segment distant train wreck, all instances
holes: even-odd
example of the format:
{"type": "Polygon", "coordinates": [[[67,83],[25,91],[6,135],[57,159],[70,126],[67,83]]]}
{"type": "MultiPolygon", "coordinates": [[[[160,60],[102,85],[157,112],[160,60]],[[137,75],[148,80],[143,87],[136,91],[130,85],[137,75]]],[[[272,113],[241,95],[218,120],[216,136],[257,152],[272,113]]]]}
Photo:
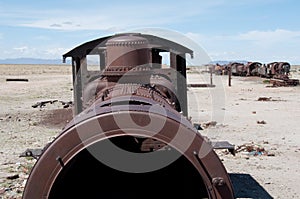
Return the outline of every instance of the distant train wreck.
{"type": "Polygon", "coordinates": [[[270,79],[270,83],[274,86],[295,86],[299,85],[299,80],[297,79],[292,79],[288,76],[290,76],[290,71],[291,65],[287,62],[272,62],[267,64],[263,64],[259,62],[249,62],[245,64],[243,63],[236,62],[232,62],[228,64],[221,65],[217,63],[216,65],[210,65],[210,68],[211,66],[213,72],[218,75],[228,75],[230,71],[233,76],[256,76],[270,79]]]}

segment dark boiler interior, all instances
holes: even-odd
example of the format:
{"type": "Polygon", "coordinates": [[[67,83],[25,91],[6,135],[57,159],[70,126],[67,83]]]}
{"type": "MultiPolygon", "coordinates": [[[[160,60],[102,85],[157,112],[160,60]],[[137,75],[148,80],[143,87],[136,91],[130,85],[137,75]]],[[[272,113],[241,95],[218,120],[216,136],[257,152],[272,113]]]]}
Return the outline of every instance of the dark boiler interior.
{"type": "MultiPolygon", "coordinates": [[[[97,150],[104,153],[108,151],[111,143],[121,149],[133,153],[145,153],[140,151],[140,145],[130,136],[120,136],[96,142],[79,153],[69,162],[65,165],[53,184],[49,197],[50,199],[71,198],[96,198],[115,199],[120,198],[124,199],[169,198],[181,198],[185,199],[200,198],[208,198],[207,190],[204,184],[201,176],[197,170],[185,156],[181,155],[178,151],[173,148],[170,150],[164,150],[156,151],[159,158],[162,161],[170,157],[170,153],[178,154],[177,158],[165,167],[157,170],[145,172],[131,172],[121,171],[111,167],[101,161],[90,152],[97,150]]],[[[132,161],[122,157],[119,163],[121,167],[123,162],[132,161]]]]}

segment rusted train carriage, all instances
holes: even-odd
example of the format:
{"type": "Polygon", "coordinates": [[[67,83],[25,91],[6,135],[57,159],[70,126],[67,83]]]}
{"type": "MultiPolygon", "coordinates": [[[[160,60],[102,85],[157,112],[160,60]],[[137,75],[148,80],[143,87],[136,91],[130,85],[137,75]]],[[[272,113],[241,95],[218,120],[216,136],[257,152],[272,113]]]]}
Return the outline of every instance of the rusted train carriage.
{"type": "Polygon", "coordinates": [[[247,72],[247,76],[259,76],[264,73],[265,73],[265,69],[264,71],[262,63],[258,62],[248,62],[246,65],[247,72]]]}
{"type": "Polygon", "coordinates": [[[267,68],[269,68],[269,73],[268,73],[270,77],[273,77],[277,75],[277,76],[284,75],[288,76],[290,72],[290,67],[291,67],[289,63],[287,62],[272,62],[267,64],[267,68]]]}
{"type": "Polygon", "coordinates": [[[283,75],[288,76],[290,71],[290,64],[287,62],[272,62],[267,64],[263,64],[259,62],[249,62],[244,66],[246,67],[248,72],[247,75],[248,76],[259,76],[263,77],[272,78],[275,76],[279,76],[283,75]]]}
{"type": "Polygon", "coordinates": [[[228,67],[231,71],[232,75],[237,76],[246,76],[247,74],[247,70],[246,66],[242,63],[237,62],[233,62],[228,64],[228,67]]]}
{"type": "Polygon", "coordinates": [[[31,172],[24,191],[23,199],[60,198],[175,198],[234,198],[233,189],[228,173],[220,160],[212,148],[199,133],[188,119],[186,78],[186,54],[193,54],[191,50],[175,42],[151,35],[135,33],[128,33],[104,37],[84,43],[64,55],[63,58],[72,57],[75,110],[76,115],[60,134],[42,153],[31,172]],[[100,59],[98,71],[89,71],[86,59],[88,55],[97,55],[100,59]],[[170,68],[163,68],[160,52],[170,52],[170,68]]]}

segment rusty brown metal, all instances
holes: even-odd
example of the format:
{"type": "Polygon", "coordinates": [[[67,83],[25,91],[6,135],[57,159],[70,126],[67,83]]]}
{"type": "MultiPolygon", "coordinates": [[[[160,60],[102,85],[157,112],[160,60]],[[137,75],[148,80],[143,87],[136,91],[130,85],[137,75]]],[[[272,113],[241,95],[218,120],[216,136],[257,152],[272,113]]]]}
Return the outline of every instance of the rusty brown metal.
{"type": "Polygon", "coordinates": [[[44,149],[33,168],[27,181],[22,199],[62,198],[156,198],[158,194],[160,198],[210,198],[214,199],[229,198],[234,198],[233,188],[227,171],[211,145],[195,128],[187,116],[185,100],[187,95],[186,90],[186,74],[185,53],[191,53],[191,51],[178,44],[161,39],[150,42],[149,38],[157,38],[147,35],[129,33],[96,40],[102,44],[87,43],[86,47],[96,46],[98,50],[88,50],[82,45],[69,52],[64,56],[71,56],[73,60],[74,84],[77,103],[81,103],[82,111],[69,123],[55,140],[44,149]],[[99,45],[102,53],[106,53],[102,74],[96,74],[92,80],[84,78],[86,65],[84,52],[99,52],[99,45]],[[172,51],[172,70],[161,69],[162,65],[158,52],[172,51]],[[162,41],[161,46],[156,41],[162,41]],[[174,68],[177,73],[173,74],[174,68]]]}
{"type": "Polygon", "coordinates": [[[228,68],[228,86],[231,87],[231,82],[232,76],[231,78],[232,74],[232,68],[230,65],[228,68]]]}
{"type": "MultiPolygon", "coordinates": [[[[237,76],[256,76],[266,78],[270,78],[270,83],[274,86],[295,86],[299,85],[299,80],[297,79],[293,79],[289,78],[291,65],[287,62],[272,62],[267,64],[263,64],[259,62],[249,62],[245,64],[237,62],[232,62],[226,65],[219,65],[218,63],[215,65],[210,65],[209,67],[213,69],[215,74],[220,75],[228,74],[230,76],[231,74],[237,76]]],[[[230,83],[227,84],[230,85],[230,83]]]]}
{"type": "Polygon", "coordinates": [[[291,65],[287,62],[272,62],[268,64],[267,65],[267,69],[269,69],[267,77],[271,77],[270,82],[273,86],[295,86],[299,85],[299,79],[292,79],[289,77],[291,65]]]}
{"type": "Polygon", "coordinates": [[[292,79],[285,75],[276,75],[278,76],[274,76],[274,78],[270,79],[270,84],[271,84],[276,87],[283,86],[296,86],[300,84],[299,79],[292,79]]]}
{"type": "MultiPolygon", "coordinates": [[[[138,107],[129,111],[125,109],[120,108],[118,114],[113,112],[112,108],[108,107],[105,111],[101,108],[96,107],[96,110],[102,111],[96,113],[97,116],[81,121],[81,118],[77,118],[77,124],[73,121],[63,133],[51,144],[40,158],[38,162],[35,166],[27,183],[24,195],[24,198],[43,198],[40,196],[46,196],[50,198],[58,192],[64,191],[66,187],[66,193],[59,193],[68,195],[81,194],[77,192],[72,193],[67,186],[63,187],[58,186],[55,190],[52,186],[56,183],[60,173],[65,173],[63,165],[71,164],[72,159],[88,146],[97,143],[101,144],[102,141],[116,137],[123,136],[137,135],[147,137],[158,140],[183,154],[188,161],[189,164],[194,165],[197,171],[195,174],[199,175],[199,182],[195,181],[186,182],[184,183],[199,185],[198,190],[188,190],[193,194],[199,193],[200,198],[201,196],[201,179],[204,181],[205,185],[202,189],[207,190],[203,197],[207,194],[211,198],[232,198],[232,190],[231,183],[223,165],[212,149],[211,145],[206,144],[201,135],[193,130],[188,121],[182,121],[183,119],[174,113],[170,113],[166,119],[164,115],[154,114],[150,115],[152,120],[167,120],[162,130],[154,136],[149,132],[139,129],[133,129],[126,133],[114,122],[114,115],[117,114],[119,118],[128,114],[136,121],[140,121],[139,126],[145,125],[137,118],[149,117],[148,109],[151,107],[144,107],[144,110],[138,107]],[[223,178],[225,182],[220,191],[213,183],[213,178],[219,178],[223,178]],[[181,138],[174,141],[174,133],[169,129],[180,129],[179,133],[181,138]],[[206,152],[208,153],[202,158],[201,149],[203,146],[207,147],[206,152]],[[103,132],[99,132],[98,126],[94,124],[101,124],[103,132]],[[192,143],[185,143],[185,140],[192,140],[192,143]],[[79,130],[84,128],[84,133],[79,130]],[[221,197],[216,197],[215,194],[221,197]]],[[[105,186],[106,181],[111,179],[106,179],[110,176],[103,176],[101,181],[97,186],[105,186]]],[[[103,189],[99,195],[105,195],[103,189]]],[[[81,189],[88,188],[84,184],[81,189]]],[[[65,181],[71,183],[66,177],[65,181]]],[[[90,182],[81,182],[77,180],[82,183],[86,184],[90,182]]],[[[167,194],[173,195],[171,191],[167,194]]],[[[90,193],[80,193],[89,195],[90,193]]],[[[91,174],[96,175],[95,171],[91,174]]],[[[94,186],[90,184],[91,188],[94,186]]],[[[74,184],[68,184],[75,186],[74,184]]]]}
{"type": "Polygon", "coordinates": [[[258,62],[248,62],[245,67],[246,67],[247,71],[247,76],[258,76],[260,75],[259,71],[260,73],[260,68],[263,66],[262,63],[258,62]]]}
{"type": "Polygon", "coordinates": [[[290,71],[290,64],[287,62],[270,62],[272,63],[268,63],[267,66],[270,70],[269,73],[271,77],[275,76],[276,75],[288,75],[290,71]]]}
{"type": "Polygon", "coordinates": [[[231,69],[231,71],[232,75],[237,76],[246,76],[247,74],[247,66],[246,68],[245,64],[237,62],[231,62],[233,63],[229,63],[228,67],[232,68],[231,69]]]}
{"type": "Polygon", "coordinates": [[[107,69],[110,68],[117,66],[129,66],[133,67],[149,63],[149,57],[150,53],[146,52],[149,50],[148,45],[148,41],[144,38],[139,36],[131,35],[126,35],[118,37],[117,37],[107,40],[106,44],[107,48],[106,47],[107,57],[107,69]]]}
{"type": "Polygon", "coordinates": [[[210,65],[209,68],[212,68],[214,74],[215,73],[217,75],[228,75],[229,69],[229,65],[225,64],[224,65],[220,65],[218,62],[216,65],[210,65]]]}

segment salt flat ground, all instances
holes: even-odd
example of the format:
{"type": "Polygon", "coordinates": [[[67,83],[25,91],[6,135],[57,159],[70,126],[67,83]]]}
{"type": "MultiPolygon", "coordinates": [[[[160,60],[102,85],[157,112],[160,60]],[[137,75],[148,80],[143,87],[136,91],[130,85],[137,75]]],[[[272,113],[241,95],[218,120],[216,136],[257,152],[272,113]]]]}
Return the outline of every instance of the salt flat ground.
{"type": "MultiPolygon", "coordinates": [[[[299,198],[300,194],[299,188],[296,182],[300,179],[300,128],[299,124],[300,120],[300,86],[292,87],[266,87],[270,84],[263,83],[263,78],[253,77],[232,77],[231,87],[228,86],[228,76],[213,76],[213,83],[217,86],[213,88],[189,88],[189,108],[191,117],[193,122],[204,123],[211,121],[217,122],[214,127],[205,129],[200,133],[207,136],[213,141],[221,141],[225,140],[236,146],[252,143],[261,147],[276,156],[266,156],[262,155],[254,156],[245,155],[245,153],[237,153],[235,156],[217,151],[225,166],[229,173],[240,174],[232,176],[236,179],[252,180],[257,183],[244,183],[240,181],[236,187],[237,197],[244,198],[299,198]],[[257,101],[261,97],[265,97],[271,99],[268,101],[257,101]],[[264,120],[264,124],[257,124],[264,120]],[[254,187],[258,185],[262,187],[254,187]]],[[[188,74],[188,82],[192,83],[201,82],[210,82],[209,75],[193,71],[188,74]]],[[[300,73],[298,69],[295,69],[290,78],[300,78],[300,73]]]]}
{"type": "Polygon", "coordinates": [[[46,100],[56,100],[67,101],[72,100],[72,86],[71,67],[63,65],[0,65],[0,155],[0,198],[17,198],[21,196],[24,186],[30,170],[35,161],[33,160],[18,156],[28,148],[41,148],[54,139],[67,121],[65,117],[61,114],[57,114],[55,110],[69,112],[58,102],[54,103],[42,108],[35,108],[31,107],[38,102],[46,100]],[[28,79],[28,82],[7,82],[6,78],[23,78],[28,79]],[[12,177],[18,174],[18,179],[10,180],[6,177],[12,177]],[[56,122],[53,118],[57,118],[56,122]],[[61,118],[62,122],[58,122],[61,118]]]}
{"type": "MultiPolygon", "coordinates": [[[[300,178],[300,129],[299,125],[300,119],[300,86],[294,87],[282,87],[272,88],[263,83],[263,79],[255,77],[232,77],[232,87],[228,87],[228,76],[213,76],[213,83],[217,87],[207,88],[188,88],[189,115],[193,122],[204,124],[215,120],[215,124],[199,132],[213,141],[227,141],[237,147],[244,144],[252,144],[261,146],[273,156],[260,155],[256,156],[240,152],[234,156],[224,150],[216,150],[216,151],[233,180],[239,182],[234,184],[237,198],[299,198],[300,193],[297,182],[300,178]],[[261,97],[268,97],[270,101],[257,101],[261,97]],[[263,120],[263,124],[257,124],[263,120]]],[[[68,116],[72,115],[72,108],[63,108],[59,101],[41,108],[33,108],[32,105],[43,100],[49,100],[68,101],[72,100],[72,86],[71,67],[66,65],[0,65],[0,181],[0,198],[17,198],[21,196],[29,171],[35,160],[18,156],[28,148],[40,148],[54,139],[68,121],[68,116]],[[7,82],[6,78],[27,78],[29,82],[7,82]]],[[[189,83],[210,83],[209,75],[198,69],[191,69],[187,75],[189,83]]],[[[300,72],[296,69],[292,74],[292,78],[300,78],[300,72]]]]}

